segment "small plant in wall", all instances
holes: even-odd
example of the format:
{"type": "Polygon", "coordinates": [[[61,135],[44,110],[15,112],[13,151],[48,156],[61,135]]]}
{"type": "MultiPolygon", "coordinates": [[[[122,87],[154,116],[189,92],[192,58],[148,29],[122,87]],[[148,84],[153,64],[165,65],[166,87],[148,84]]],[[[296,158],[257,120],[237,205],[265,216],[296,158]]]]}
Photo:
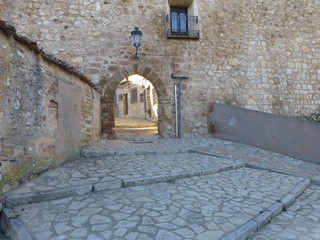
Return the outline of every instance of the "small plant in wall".
{"type": "Polygon", "coordinates": [[[151,109],[147,109],[148,118],[149,117],[151,117],[151,113],[152,113],[151,109]]]}
{"type": "Polygon", "coordinates": [[[307,115],[303,115],[297,116],[297,118],[309,120],[313,121],[318,122],[320,123],[320,113],[314,113],[307,115]]]}

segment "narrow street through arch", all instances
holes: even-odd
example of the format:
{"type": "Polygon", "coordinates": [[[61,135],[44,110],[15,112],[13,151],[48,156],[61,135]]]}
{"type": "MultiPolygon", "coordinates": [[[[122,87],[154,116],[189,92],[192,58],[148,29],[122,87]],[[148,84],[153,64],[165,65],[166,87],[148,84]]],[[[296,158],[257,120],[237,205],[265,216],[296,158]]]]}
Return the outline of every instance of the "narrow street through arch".
{"type": "Polygon", "coordinates": [[[123,139],[136,141],[137,140],[147,140],[159,138],[158,131],[158,97],[155,89],[152,83],[140,75],[135,74],[126,78],[120,82],[116,90],[114,103],[115,103],[114,109],[115,121],[115,128],[114,128],[116,139],[123,139]]]}

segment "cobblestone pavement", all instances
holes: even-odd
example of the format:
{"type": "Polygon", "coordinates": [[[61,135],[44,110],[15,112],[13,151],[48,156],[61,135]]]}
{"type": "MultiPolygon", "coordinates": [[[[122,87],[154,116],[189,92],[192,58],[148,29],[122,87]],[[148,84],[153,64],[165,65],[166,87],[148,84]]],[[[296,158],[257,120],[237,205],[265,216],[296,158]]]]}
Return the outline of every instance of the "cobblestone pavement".
{"type": "Polygon", "coordinates": [[[34,235],[35,239],[142,239],[216,239],[233,230],[245,223],[283,197],[303,179],[249,168],[242,168],[215,174],[178,180],[174,183],[163,183],[152,185],[134,187],[69,198],[49,202],[27,205],[21,205],[15,208],[20,218],[24,222],[34,235]]]}
{"type": "Polygon", "coordinates": [[[279,154],[236,143],[206,137],[186,139],[158,139],[142,142],[133,142],[122,140],[102,140],[84,149],[82,157],[53,170],[47,172],[7,195],[5,213],[13,222],[13,229],[24,234],[18,239],[71,239],[122,239],[126,240],[137,239],[221,239],[226,240],[245,239],[258,231],[251,239],[257,240],[286,239],[320,239],[320,234],[317,228],[320,216],[318,203],[320,199],[320,186],[309,185],[311,179],[315,183],[320,183],[320,165],[306,162],[279,154]],[[30,238],[25,237],[26,230],[31,234],[30,238]],[[270,225],[263,227],[271,221],[270,225]]]}
{"type": "Polygon", "coordinates": [[[282,213],[272,220],[270,224],[269,224],[254,235],[251,239],[254,240],[272,240],[276,239],[281,240],[286,240],[290,239],[299,240],[320,240],[320,186],[312,185],[296,200],[294,204],[289,207],[286,211],[282,213]]]}

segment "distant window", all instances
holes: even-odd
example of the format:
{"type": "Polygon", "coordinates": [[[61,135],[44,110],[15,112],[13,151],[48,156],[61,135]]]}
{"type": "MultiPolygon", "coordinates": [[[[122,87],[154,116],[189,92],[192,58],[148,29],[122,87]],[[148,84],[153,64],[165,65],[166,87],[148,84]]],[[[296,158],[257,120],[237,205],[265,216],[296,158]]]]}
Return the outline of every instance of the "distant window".
{"type": "Polygon", "coordinates": [[[119,94],[118,98],[120,102],[121,100],[122,102],[122,94],[119,94]]]}
{"type": "Polygon", "coordinates": [[[140,103],[143,103],[144,101],[144,93],[140,93],[140,103]]]}
{"type": "Polygon", "coordinates": [[[131,90],[130,95],[131,104],[139,102],[138,101],[138,97],[137,88],[135,88],[131,90]]]}

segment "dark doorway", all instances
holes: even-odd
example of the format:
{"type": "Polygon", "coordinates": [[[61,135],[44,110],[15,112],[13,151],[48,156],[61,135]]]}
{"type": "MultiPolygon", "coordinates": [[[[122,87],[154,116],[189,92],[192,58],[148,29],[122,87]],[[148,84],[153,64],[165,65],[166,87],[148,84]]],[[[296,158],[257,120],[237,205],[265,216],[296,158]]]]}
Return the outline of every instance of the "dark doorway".
{"type": "Polygon", "coordinates": [[[123,109],[123,115],[128,115],[128,94],[124,94],[122,95],[123,109]]]}

